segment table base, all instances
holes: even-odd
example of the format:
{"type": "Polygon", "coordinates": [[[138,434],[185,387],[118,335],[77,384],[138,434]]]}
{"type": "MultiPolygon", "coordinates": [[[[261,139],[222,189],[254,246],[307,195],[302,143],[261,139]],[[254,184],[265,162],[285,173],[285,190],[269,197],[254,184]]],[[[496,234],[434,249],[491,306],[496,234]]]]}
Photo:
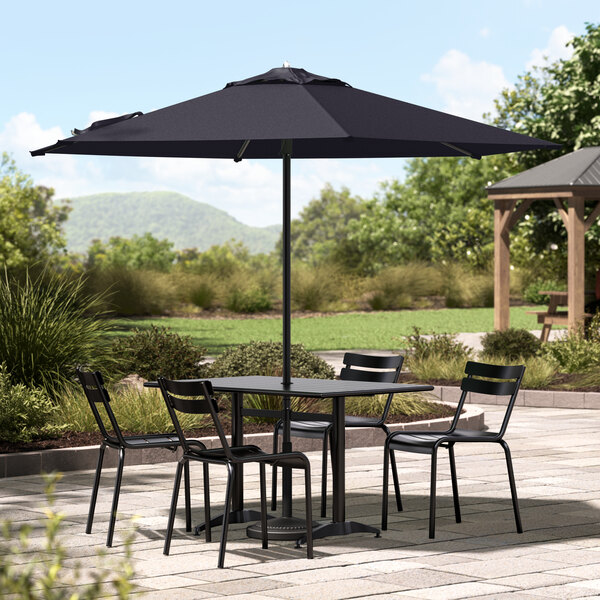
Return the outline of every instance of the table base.
{"type": "MultiPolygon", "coordinates": [[[[269,520],[267,523],[267,536],[269,540],[279,541],[296,540],[302,536],[305,536],[306,530],[306,520],[293,517],[278,517],[269,520]]],[[[262,532],[260,522],[250,525],[247,529],[247,536],[256,539],[262,539],[262,532]]],[[[319,522],[313,522],[313,530],[321,526],[319,522]]]]}
{"type": "MultiPolygon", "coordinates": [[[[380,529],[362,523],[351,521],[344,521],[342,522],[331,522],[319,524],[317,527],[313,528],[313,539],[318,539],[326,537],[347,535],[355,533],[374,533],[378,539],[381,535],[380,529]]],[[[306,537],[304,533],[297,541],[297,546],[306,542],[306,537]]]]}

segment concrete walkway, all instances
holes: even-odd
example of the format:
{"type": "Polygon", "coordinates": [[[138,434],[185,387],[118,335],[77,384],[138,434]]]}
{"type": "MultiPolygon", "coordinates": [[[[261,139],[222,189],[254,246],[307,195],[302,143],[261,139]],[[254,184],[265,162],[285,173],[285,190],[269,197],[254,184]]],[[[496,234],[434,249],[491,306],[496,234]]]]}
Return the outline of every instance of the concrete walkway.
{"type": "MultiPolygon", "coordinates": [[[[437,540],[427,539],[429,457],[416,455],[398,456],[405,506],[403,514],[391,510],[390,528],[378,539],[364,533],[315,541],[315,560],[306,560],[304,548],[297,551],[291,542],[273,543],[268,550],[261,549],[259,541],[245,538],[245,525],[231,526],[225,570],[216,569],[218,543],[206,544],[203,538],[184,533],[182,514],[178,516],[170,557],[163,557],[162,548],[175,464],[125,467],[115,547],[107,553],[116,558],[125,554],[121,535],[127,526],[127,517],[141,515],[133,547],[137,582],[147,599],[187,599],[246,598],[254,600],[294,599],[393,598],[449,599],[470,598],[519,599],[600,597],[600,411],[516,407],[507,439],[512,448],[525,534],[515,532],[503,454],[497,445],[461,446],[456,453],[464,522],[454,523],[448,468],[442,453],[439,467],[437,540]]],[[[57,487],[57,508],[65,513],[64,538],[70,558],[67,563],[71,569],[79,559],[85,567],[95,564],[95,554],[104,548],[114,469],[107,470],[103,478],[93,535],[85,536],[84,530],[93,475],[91,471],[67,473],[57,487]]],[[[376,525],[380,522],[381,448],[349,449],[347,459],[348,517],[376,525]]],[[[3,479],[0,491],[0,520],[35,523],[42,513],[44,483],[40,476],[3,479]]],[[[194,521],[202,521],[201,468],[192,466],[194,521]]],[[[218,511],[224,492],[224,474],[212,467],[212,510],[218,511]]],[[[258,507],[257,471],[247,468],[245,497],[248,505],[258,507]]],[[[486,422],[492,429],[502,416],[496,406],[485,406],[486,422]]],[[[320,453],[311,453],[315,490],[319,489],[320,453]]],[[[41,547],[42,528],[34,527],[32,548],[41,547]]],[[[297,496],[297,513],[302,513],[301,496],[297,496]]],[[[293,490],[301,494],[300,479],[293,490]]],[[[317,510],[318,496],[315,492],[314,505],[317,510]]]]}

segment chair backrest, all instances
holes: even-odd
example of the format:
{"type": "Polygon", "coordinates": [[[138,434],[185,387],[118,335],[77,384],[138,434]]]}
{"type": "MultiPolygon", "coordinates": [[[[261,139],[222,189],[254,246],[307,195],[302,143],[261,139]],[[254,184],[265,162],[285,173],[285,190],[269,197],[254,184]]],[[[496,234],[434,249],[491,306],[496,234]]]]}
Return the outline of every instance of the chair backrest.
{"type": "Polygon", "coordinates": [[[183,381],[169,380],[163,377],[159,377],[158,382],[175,429],[185,453],[189,451],[189,445],[184,435],[177,415],[177,411],[188,414],[209,414],[217,431],[223,449],[228,459],[235,461],[218,415],[218,406],[213,394],[213,390],[211,382],[207,380],[195,380],[183,381]]]}
{"type": "Polygon", "coordinates": [[[463,378],[461,385],[462,392],[450,431],[455,430],[468,392],[499,396],[509,396],[506,411],[500,428],[496,435],[497,439],[501,439],[506,430],[519,390],[525,369],[524,365],[511,366],[493,365],[471,361],[467,361],[465,368],[467,377],[463,378]]]}
{"type": "Polygon", "coordinates": [[[102,375],[99,371],[92,372],[83,370],[79,366],[76,370],[78,377],[98,426],[104,438],[114,443],[118,442],[122,445],[127,445],[110,404],[111,400],[108,392],[105,387],[102,375]],[[105,423],[101,413],[98,409],[99,404],[103,407],[111,425],[105,423]],[[107,432],[112,429],[116,435],[112,436],[107,432]]]}
{"type": "MultiPolygon", "coordinates": [[[[343,360],[344,366],[340,373],[340,379],[344,380],[373,382],[394,383],[398,380],[401,370],[404,358],[402,355],[387,356],[377,356],[354,353],[345,353],[343,360]]],[[[383,423],[387,418],[394,394],[389,394],[384,409],[383,413],[379,422],[383,423]]]]}

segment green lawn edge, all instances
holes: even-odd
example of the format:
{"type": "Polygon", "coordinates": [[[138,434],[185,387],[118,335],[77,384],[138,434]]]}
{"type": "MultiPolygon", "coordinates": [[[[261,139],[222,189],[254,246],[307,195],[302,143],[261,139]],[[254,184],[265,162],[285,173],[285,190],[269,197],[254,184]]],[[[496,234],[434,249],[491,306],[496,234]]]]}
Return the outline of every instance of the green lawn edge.
{"type": "MultiPolygon", "coordinates": [[[[343,313],[331,315],[292,318],[292,343],[301,343],[310,351],[354,349],[397,350],[407,347],[403,336],[410,335],[416,326],[425,334],[438,333],[485,332],[493,331],[493,308],[449,308],[442,309],[387,311],[368,313],[343,313]]],[[[206,348],[209,354],[220,354],[228,347],[251,341],[281,341],[282,325],[280,317],[219,319],[213,318],[149,317],[145,318],[122,318],[113,320],[114,328],[110,335],[117,336],[130,335],[135,328],[145,329],[153,325],[168,327],[183,336],[190,336],[195,343],[206,348]]],[[[543,307],[518,306],[510,308],[510,322],[512,327],[531,330],[540,329],[536,316],[525,314],[530,309],[542,310],[543,307]]]]}

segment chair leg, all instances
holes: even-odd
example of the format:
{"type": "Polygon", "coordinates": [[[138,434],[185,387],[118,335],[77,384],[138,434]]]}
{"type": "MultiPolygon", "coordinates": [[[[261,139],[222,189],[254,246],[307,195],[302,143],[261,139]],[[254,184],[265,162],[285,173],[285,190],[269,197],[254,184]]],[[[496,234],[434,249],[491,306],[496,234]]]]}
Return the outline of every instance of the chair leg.
{"type": "Polygon", "coordinates": [[[381,530],[387,530],[388,510],[388,497],[389,475],[389,457],[393,452],[386,441],[384,448],[383,478],[382,501],[382,515],[381,530]]]}
{"type": "Polygon", "coordinates": [[[306,521],[307,525],[306,530],[307,558],[309,559],[313,559],[313,552],[312,511],[311,479],[310,466],[307,464],[305,472],[305,493],[306,515],[306,521]]]}
{"type": "Polygon", "coordinates": [[[261,524],[262,546],[263,549],[268,549],[267,516],[266,486],[265,463],[259,463],[260,475],[260,491],[261,513],[261,524]]]}
{"type": "Polygon", "coordinates": [[[523,531],[517,497],[516,485],[514,475],[510,450],[508,445],[503,439],[500,441],[505,453],[512,500],[515,519],[516,527],[518,533],[523,533],[523,531]]]}
{"type": "MultiPolygon", "coordinates": [[[[272,471],[272,490],[271,507],[271,511],[275,511],[277,508],[277,467],[273,464],[272,471]]],[[[278,443],[279,421],[275,426],[273,434],[273,454],[277,454],[278,450],[278,443]]]]}
{"type": "Polygon", "coordinates": [[[89,535],[92,531],[92,527],[99,486],[100,481],[104,455],[106,446],[103,442],[99,449],[99,452],[97,466],[90,504],[87,523],[85,532],[89,535]]]}
{"type": "Polygon", "coordinates": [[[107,540],[107,546],[112,547],[117,511],[124,463],[125,449],[120,447],[119,452],[119,459],[116,476],[111,511],[107,540]]]}
{"type": "Polygon", "coordinates": [[[189,461],[186,461],[184,465],[184,480],[185,502],[186,531],[187,533],[192,531],[191,502],[190,483],[190,474],[189,461]]]}
{"type": "Polygon", "coordinates": [[[228,476],[226,488],[224,512],[222,526],[221,537],[218,560],[218,568],[223,568],[229,522],[230,510],[231,503],[232,487],[234,475],[233,465],[229,463],[227,464],[228,476]]]}
{"type": "Polygon", "coordinates": [[[327,487],[327,466],[328,444],[328,436],[326,431],[323,436],[322,457],[322,466],[321,489],[321,512],[320,510],[321,517],[326,518],[327,487]]]}
{"type": "Polygon", "coordinates": [[[431,476],[430,499],[429,529],[429,538],[434,540],[435,534],[435,524],[436,502],[436,488],[437,454],[437,447],[434,447],[432,452],[431,467],[431,476]]]}
{"type": "Polygon", "coordinates": [[[203,475],[204,497],[205,525],[205,541],[208,543],[212,541],[211,528],[210,492],[209,467],[209,463],[203,463],[203,475]]]}
{"type": "MultiPolygon", "coordinates": [[[[401,498],[400,488],[396,462],[395,457],[395,453],[391,451],[390,457],[394,487],[397,508],[398,512],[402,512],[403,508],[401,498]]],[[[385,433],[387,437],[390,433],[389,428],[385,425],[381,427],[385,433]]]]}
{"type": "MultiPolygon", "coordinates": [[[[172,535],[173,531],[176,510],[180,487],[181,478],[183,467],[183,459],[181,459],[177,465],[172,496],[172,498],[168,521],[167,529],[163,551],[163,555],[169,555],[172,535]]],[[[184,462],[187,464],[187,460],[184,462]]]]}
{"type": "Polygon", "coordinates": [[[450,467],[452,483],[453,496],[455,515],[456,523],[461,523],[461,514],[459,500],[458,488],[456,470],[454,450],[454,444],[449,444],[448,448],[449,454],[450,467]]]}

